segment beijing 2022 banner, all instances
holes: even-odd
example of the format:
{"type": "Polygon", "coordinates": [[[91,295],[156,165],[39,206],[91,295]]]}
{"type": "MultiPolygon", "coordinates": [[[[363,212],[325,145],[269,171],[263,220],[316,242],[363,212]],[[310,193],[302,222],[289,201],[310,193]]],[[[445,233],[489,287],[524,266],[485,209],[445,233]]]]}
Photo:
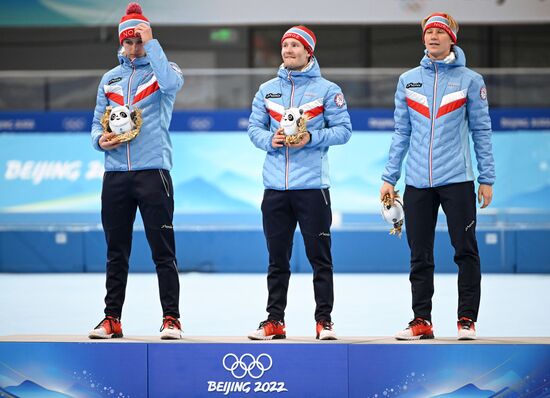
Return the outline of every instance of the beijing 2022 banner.
{"type": "MultiPolygon", "coordinates": [[[[92,149],[89,134],[15,134],[0,134],[0,213],[98,213],[100,209],[100,196],[103,171],[103,154],[92,149]]],[[[176,214],[230,214],[259,213],[263,193],[262,168],[265,153],[252,145],[245,132],[221,133],[172,133],[174,167],[171,172],[174,185],[176,214]]],[[[497,176],[491,209],[522,209],[547,212],[550,208],[550,131],[532,132],[500,132],[492,135],[497,176]]],[[[328,153],[332,186],[331,191],[334,213],[378,213],[380,177],[387,159],[391,133],[355,132],[347,145],[331,147],[328,153]]],[[[397,188],[403,189],[403,177],[397,188]]]]}

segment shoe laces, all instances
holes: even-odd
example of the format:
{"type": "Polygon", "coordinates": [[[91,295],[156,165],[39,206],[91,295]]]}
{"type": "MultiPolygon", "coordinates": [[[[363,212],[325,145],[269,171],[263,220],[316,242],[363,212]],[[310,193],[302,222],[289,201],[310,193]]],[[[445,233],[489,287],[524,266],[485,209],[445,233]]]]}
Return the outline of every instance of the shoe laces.
{"type": "Polygon", "coordinates": [[[263,328],[265,325],[272,324],[276,327],[282,325],[284,325],[284,321],[280,321],[271,319],[268,319],[259,323],[259,329],[263,328]]]}
{"type": "Polygon", "coordinates": [[[462,329],[470,330],[474,324],[474,323],[471,319],[463,317],[464,318],[459,319],[458,323],[462,329]]]}
{"type": "Polygon", "coordinates": [[[418,318],[415,318],[411,321],[408,324],[407,330],[415,326],[419,326],[422,325],[422,326],[426,325],[430,325],[430,323],[426,320],[422,318],[416,317],[418,318]]]}
{"type": "Polygon", "coordinates": [[[323,329],[326,330],[332,330],[333,322],[332,322],[325,320],[320,320],[322,321],[318,321],[317,324],[322,325],[323,329]]]}
{"type": "Polygon", "coordinates": [[[160,329],[161,333],[164,329],[176,329],[176,328],[181,330],[181,325],[179,320],[171,316],[167,316],[163,318],[163,323],[160,329]]]}
{"type": "Polygon", "coordinates": [[[104,323],[108,323],[110,330],[113,330],[115,325],[121,322],[120,321],[119,319],[112,316],[107,316],[100,321],[98,325],[93,329],[96,329],[102,327],[104,323]]]}

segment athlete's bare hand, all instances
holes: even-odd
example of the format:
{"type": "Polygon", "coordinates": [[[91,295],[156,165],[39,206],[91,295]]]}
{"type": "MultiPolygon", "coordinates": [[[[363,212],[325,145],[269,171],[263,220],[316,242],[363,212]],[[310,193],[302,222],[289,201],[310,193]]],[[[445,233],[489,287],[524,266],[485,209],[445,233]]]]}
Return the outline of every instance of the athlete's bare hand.
{"type": "Polygon", "coordinates": [[[284,146],[285,144],[285,139],[286,137],[283,132],[283,128],[279,128],[275,133],[272,138],[271,144],[273,148],[280,148],[284,146]]]}
{"type": "Polygon", "coordinates": [[[392,206],[395,197],[395,193],[394,186],[385,181],[384,182],[381,187],[380,192],[380,200],[382,201],[387,194],[391,195],[390,196],[392,206]]]}
{"type": "Polygon", "coordinates": [[[493,194],[493,190],[491,185],[481,184],[479,185],[478,194],[478,203],[482,203],[481,207],[480,208],[482,209],[488,207],[492,200],[493,194]]]}
{"type": "Polygon", "coordinates": [[[136,34],[136,36],[140,37],[143,43],[144,44],[149,41],[153,39],[152,29],[149,25],[142,23],[140,23],[140,24],[136,26],[134,30],[136,34]]]}
{"type": "Polygon", "coordinates": [[[99,145],[102,149],[106,151],[114,149],[118,147],[122,144],[119,140],[119,139],[116,134],[111,132],[112,133],[106,133],[102,134],[99,140],[99,145]]]}

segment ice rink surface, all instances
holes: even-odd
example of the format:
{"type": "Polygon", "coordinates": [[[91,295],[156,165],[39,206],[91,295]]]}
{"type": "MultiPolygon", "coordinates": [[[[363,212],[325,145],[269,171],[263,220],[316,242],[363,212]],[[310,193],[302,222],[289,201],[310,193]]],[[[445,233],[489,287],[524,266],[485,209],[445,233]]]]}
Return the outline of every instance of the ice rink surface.
{"type": "MultiPolygon", "coordinates": [[[[105,278],[103,274],[0,274],[0,335],[47,334],[64,335],[84,335],[102,319],[105,278]]],[[[185,336],[244,336],[266,318],[265,307],[267,297],[266,278],[264,274],[217,274],[181,273],[180,277],[181,287],[180,308],[185,336]]],[[[391,336],[411,319],[410,300],[410,286],[407,274],[341,274],[335,273],[335,304],[333,314],[335,329],[340,336],[391,336]]],[[[478,337],[550,336],[550,275],[484,274],[482,281],[482,297],[477,327],[478,337]]],[[[162,316],[158,294],[156,274],[131,274],[129,276],[125,305],[122,317],[125,336],[153,336],[158,333],[162,316]]],[[[314,336],[314,300],[311,274],[296,274],[291,277],[286,318],[287,336],[314,336]]],[[[456,336],[457,278],[456,274],[436,274],[432,316],[436,338],[456,336]]]]}

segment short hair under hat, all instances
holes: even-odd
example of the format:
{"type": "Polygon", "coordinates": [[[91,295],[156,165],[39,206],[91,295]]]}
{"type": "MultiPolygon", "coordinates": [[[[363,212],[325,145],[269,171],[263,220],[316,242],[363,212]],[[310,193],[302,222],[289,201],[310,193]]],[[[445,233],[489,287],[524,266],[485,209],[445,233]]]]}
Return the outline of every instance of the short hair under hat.
{"type": "Polygon", "coordinates": [[[304,26],[300,25],[299,26],[295,26],[286,31],[281,40],[281,45],[285,39],[290,38],[296,39],[302,43],[310,55],[313,54],[315,47],[316,43],[316,39],[315,35],[311,30],[304,26]]]}
{"type": "Polygon", "coordinates": [[[126,14],[121,19],[119,23],[119,41],[122,45],[123,40],[127,38],[131,38],[136,37],[135,32],[135,27],[140,24],[143,23],[150,25],[149,20],[143,15],[141,6],[137,3],[129,3],[126,9],[126,14]]]}

